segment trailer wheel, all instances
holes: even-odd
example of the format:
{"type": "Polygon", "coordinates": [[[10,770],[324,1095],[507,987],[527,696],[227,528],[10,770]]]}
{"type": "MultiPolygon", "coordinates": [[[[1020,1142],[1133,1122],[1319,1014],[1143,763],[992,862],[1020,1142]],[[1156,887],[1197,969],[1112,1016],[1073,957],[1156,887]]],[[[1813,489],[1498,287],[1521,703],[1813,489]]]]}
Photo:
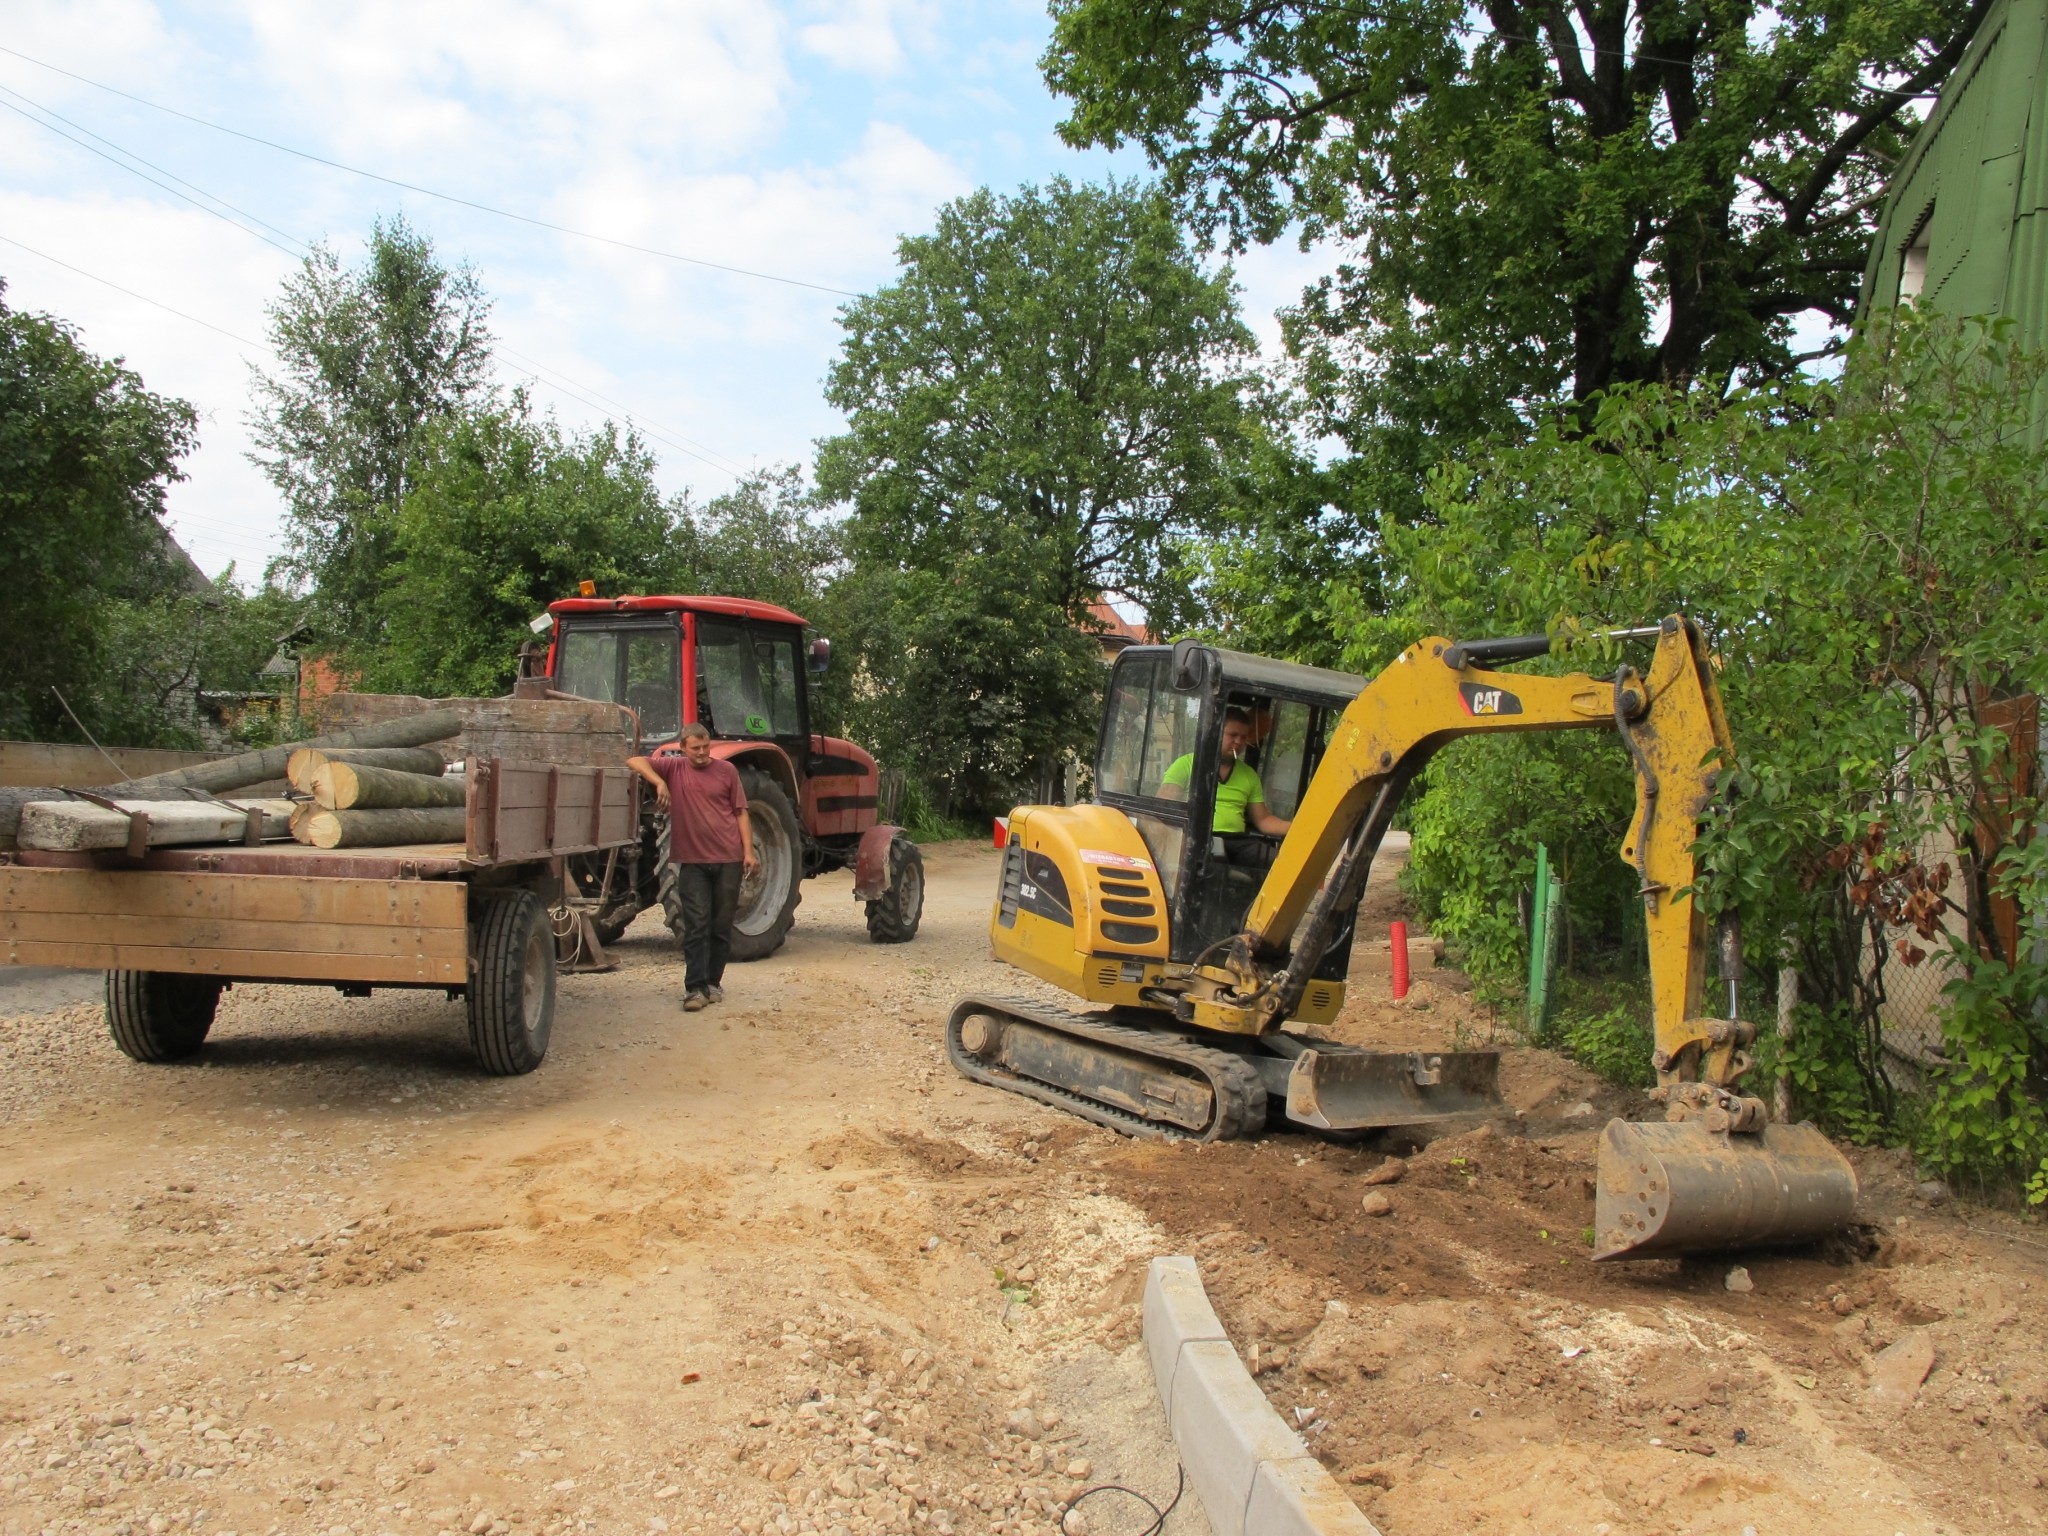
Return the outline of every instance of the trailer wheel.
{"type": "Polygon", "coordinates": [[[139,1063],[158,1064],[187,1059],[197,1052],[208,1035],[225,984],[212,978],[176,973],[117,970],[106,972],[105,1014],[112,1039],[123,1053],[139,1063]]]}
{"type": "Polygon", "coordinates": [[[902,943],[914,938],[920,924],[925,884],[925,877],[921,851],[909,837],[899,834],[890,841],[888,852],[888,882],[882,897],[865,903],[866,921],[871,940],[878,943],[902,943]]]}
{"type": "Polygon", "coordinates": [[[478,971],[467,992],[470,1040],[483,1070],[496,1075],[521,1075],[537,1068],[545,1056],[550,1038],[556,991],[556,944],[543,902],[532,891],[519,891],[486,901],[479,916],[478,971]]]}

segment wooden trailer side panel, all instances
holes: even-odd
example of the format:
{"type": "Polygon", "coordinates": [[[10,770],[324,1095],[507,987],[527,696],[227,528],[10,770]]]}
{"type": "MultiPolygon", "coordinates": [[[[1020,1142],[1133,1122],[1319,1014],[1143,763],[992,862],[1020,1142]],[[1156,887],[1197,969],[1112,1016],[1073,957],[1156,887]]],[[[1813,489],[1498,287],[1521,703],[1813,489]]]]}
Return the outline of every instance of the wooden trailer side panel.
{"type": "Polygon", "coordinates": [[[457,986],[467,984],[466,888],[461,882],[346,878],[307,880],[274,875],[0,867],[0,961],[11,964],[162,971],[236,978],[457,986]]]}

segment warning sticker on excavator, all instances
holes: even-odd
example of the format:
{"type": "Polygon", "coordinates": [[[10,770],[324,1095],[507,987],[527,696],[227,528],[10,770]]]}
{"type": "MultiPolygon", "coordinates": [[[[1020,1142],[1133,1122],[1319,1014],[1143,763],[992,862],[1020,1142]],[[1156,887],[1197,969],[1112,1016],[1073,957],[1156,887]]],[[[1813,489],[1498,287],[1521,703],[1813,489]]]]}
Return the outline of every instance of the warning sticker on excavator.
{"type": "Polygon", "coordinates": [[[1467,681],[1459,684],[1460,698],[1466,713],[1473,717],[1516,715],[1523,713],[1523,707],[1519,697],[1504,689],[1482,685],[1467,681]]]}
{"type": "Polygon", "coordinates": [[[1149,859],[1106,850],[1088,849],[1079,849],[1079,857],[1084,864],[1151,871],[1154,866],[1149,859]]]}

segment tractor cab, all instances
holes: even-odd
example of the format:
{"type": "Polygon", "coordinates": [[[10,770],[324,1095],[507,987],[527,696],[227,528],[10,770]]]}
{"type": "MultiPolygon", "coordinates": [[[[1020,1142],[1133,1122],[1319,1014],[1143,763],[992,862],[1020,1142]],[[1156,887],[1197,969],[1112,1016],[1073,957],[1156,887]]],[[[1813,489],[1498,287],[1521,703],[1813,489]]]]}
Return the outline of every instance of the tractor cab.
{"type": "MultiPolygon", "coordinates": [[[[775,605],[730,598],[570,598],[550,606],[555,628],[549,674],[557,691],[622,704],[634,713],[643,747],[653,752],[674,741],[684,723],[703,722],[718,741],[774,742],[800,762],[807,754],[809,728],[802,618],[775,605]]],[[[829,654],[821,640],[811,648],[813,665],[829,654]]]]}
{"type": "MultiPolygon", "coordinates": [[[[1187,965],[1215,943],[1240,931],[1280,839],[1259,831],[1251,819],[1219,831],[1218,807],[1226,723],[1237,722],[1233,737],[1245,743],[1232,771],[1233,780],[1247,769],[1256,775],[1265,809],[1283,822],[1292,818],[1323,754],[1337,720],[1364,687],[1364,678],[1186,642],[1176,647],[1132,646],[1120,653],[1111,676],[1096,764],[1096,798],[1130,816],[1148,847],[1170,906],[1171,961],[1187,965]]],[[[1330,945],[1317,977],[1341,980],[1348,965],[1349,931],[1330,945]]]]}

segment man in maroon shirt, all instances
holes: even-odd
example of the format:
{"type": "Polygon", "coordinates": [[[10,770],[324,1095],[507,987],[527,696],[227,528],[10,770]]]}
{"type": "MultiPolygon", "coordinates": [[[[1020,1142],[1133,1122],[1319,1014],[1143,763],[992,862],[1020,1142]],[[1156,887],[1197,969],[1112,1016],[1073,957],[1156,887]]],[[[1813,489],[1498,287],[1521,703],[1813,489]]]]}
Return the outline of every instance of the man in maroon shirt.
{"type": "Polygon", "coordinates": [[[651,759],[640,755],[629,759],[629,766],[654,787],[658,805],[671,816],[671,856],[675,865],[682,920],[681,940],[686,962],[684,1011],[696,1011],[723,999],[722,982],[743,872],[756,868],[747,799],[736,770],[726,761],[712,758],[710,731],[693,721],[680,732],[681,755],[651,759]]]}

